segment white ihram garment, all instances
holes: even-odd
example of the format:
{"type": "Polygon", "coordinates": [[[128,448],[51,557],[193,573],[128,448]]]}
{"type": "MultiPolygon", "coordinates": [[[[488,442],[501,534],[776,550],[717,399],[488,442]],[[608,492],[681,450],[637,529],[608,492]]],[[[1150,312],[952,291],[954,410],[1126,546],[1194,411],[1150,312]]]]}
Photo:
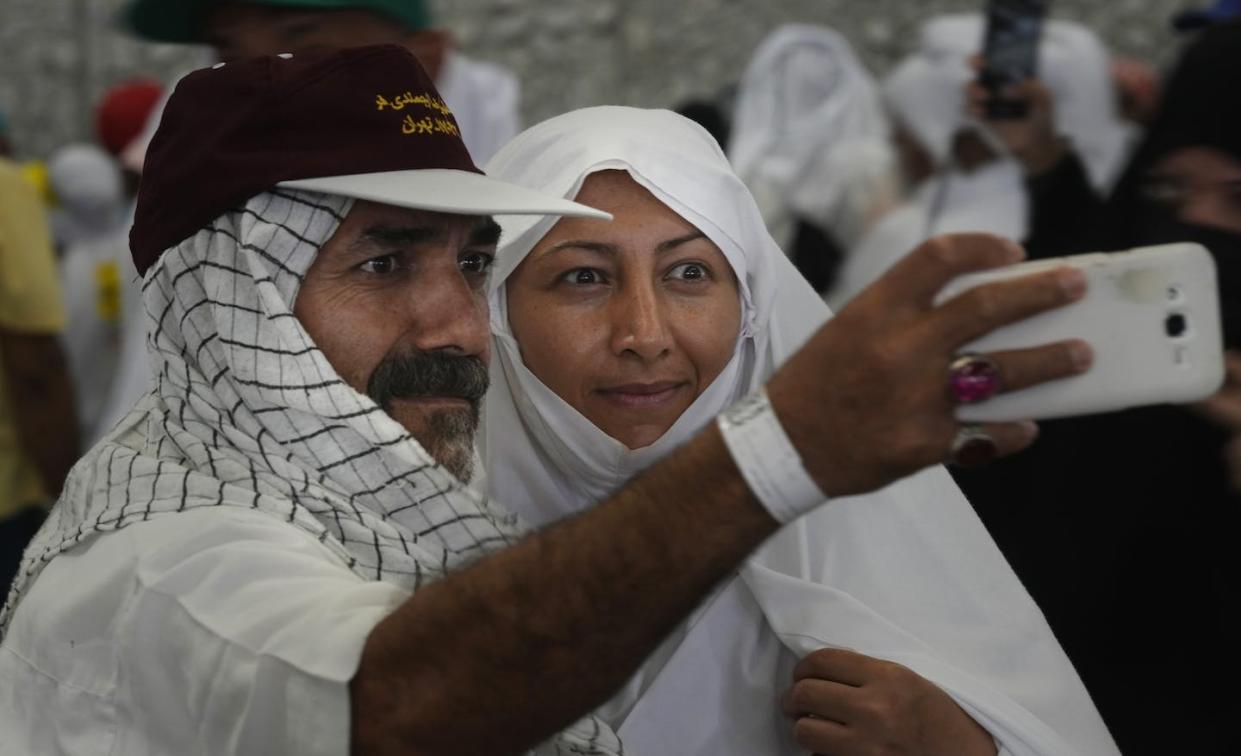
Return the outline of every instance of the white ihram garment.
{"type": "MultiPolygon", "coordinates": [[[[940,686],[996,738],[1005,753],[1025,755],[1110,754],[1117,752],[1091,700],[1039,612],[946,472],[936,467],[872,495],[836,500],[782,530],[683,624],[603,712],[630,751],[645,756],[798,754],[777,703],[797,659],[822,647],[841,647],[904,664],[940,686]]],[[[576,111],[529,128],[487,165],[491,175],[571,199],[588,175],[602,169],[623,169],[720,247],[740,280],[743,318],[734,358],[719,377],[655,445],[632,451],[604,434],[541,383],[523,364],[507,318],[504,281],[552,224],[550,220],[504,219],[504,238],[490,292],[495,345],[482,448],[488,487],[520,515],[538,525],[582,510],[610,495],[628,477],[668,454],[739,397],[758,386],[830,316],[826,307],[785,258],[763,226],[757,207],[716,144],[702,128],[670,112],[605,106],[576,111]]]]}

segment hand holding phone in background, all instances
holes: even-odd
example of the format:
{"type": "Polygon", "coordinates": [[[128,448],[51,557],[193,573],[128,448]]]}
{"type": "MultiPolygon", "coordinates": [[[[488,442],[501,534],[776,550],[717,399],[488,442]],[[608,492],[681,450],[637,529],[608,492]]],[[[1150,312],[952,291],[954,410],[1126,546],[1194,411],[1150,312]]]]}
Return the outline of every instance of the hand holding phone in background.
{"type": "Polygon", "coordinates": [[[990,0],[982,55],[971,61],[979,76],[967,88],[966,96],[969,113],[973,118],[988,125],[1031,175],[1037,176],[1051,169],[1063,157],[1067,146],[1056,130],[1052,93],[1038,80],[1038,61],[1043,22],[1050,0],[990,0]]]}
{"type": "Polygon", "coordinates": [[[979,83],[992,94],[986,108],[989,119],[996,120],[1026,117],[1029,103],[1010,92],[1010,88],[1035,77],[1037,73],[1039,49],[1043,22],[1050,0],[989,0],[982,66],[979,75],[979,83]]]}

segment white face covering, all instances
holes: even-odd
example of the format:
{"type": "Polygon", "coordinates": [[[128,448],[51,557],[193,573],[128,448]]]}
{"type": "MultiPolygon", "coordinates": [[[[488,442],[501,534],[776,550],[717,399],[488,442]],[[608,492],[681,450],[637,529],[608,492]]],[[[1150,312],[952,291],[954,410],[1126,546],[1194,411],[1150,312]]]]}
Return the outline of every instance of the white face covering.
{"type": "MultiPolygon", "coordinates": [[[[1012,754],[1115,753],[1110,737],[1048,626],[945,471],[934,468],[872,495],[834,501],[784,529],[680,626],[600,715],[617,728],[628,751],[644,756],[798,754],[778,703],[796,659],[822,647],[841,647],[904,664],[943,688],[1012,754]]],[[[697,432],[734,399],[760,385],[829,317],[829,312],[768,235],[753,199],[708,133],[673,112],[600,106],[559,116],[519,134],[486,168],[494,177],[573,199],[588,175],[599,170],[622,169],[721,248],[741,283],[742,327],[731,363],[661,439],[647,448],[631,451],[601,432],[529,372],[508,324],[504,282],[553,224],[552,220],[502,219],[504,234],[490,291],[495,345],[482,448],[489,492],[536,525],[569,515],[602,501],[628,478],[697,432]]]]}

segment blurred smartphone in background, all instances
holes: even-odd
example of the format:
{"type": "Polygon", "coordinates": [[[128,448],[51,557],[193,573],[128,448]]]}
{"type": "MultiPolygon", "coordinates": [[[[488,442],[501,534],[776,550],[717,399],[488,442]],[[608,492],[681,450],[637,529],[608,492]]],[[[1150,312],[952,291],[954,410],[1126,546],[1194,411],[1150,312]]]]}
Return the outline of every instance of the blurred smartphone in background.
{"type": "Polygon", "coordinates": [[[978,82],[992,94],[987,105],[987,116],[993,119],[1010,119],[1024,117],[1028,111],[1028,104],[1020,100],[1005,99],[1001,93],[1007,87],[1035,76],[1037,72],[1038,53],[1043,21],[1051,0],[989,0],[983,52],[983,61],[978,82]]]}
{"type": "Polygon", "coordinates": [[[1031,419],[1035,420],[1112,411],[1134,406],[1200,401],[1218,390],[1224,379],[1224,357],[1215,265],[1208,251],[1196,243],[1179,243],[1112,253],[1100,253],[1029,262],[954,279],[938,296],[940,303],[977,285],[1011,279],[1064,266],[1076,267],[1085,274],[1088,285],[1085,297],[1074,303],[1001,328],[964,347],[962,351],[984,353],[1033,347],[1069,339],[1082,339],[1091,345],[1096,356],[1090,369],[1083,374],[1008,393],[1002,393],[986,401],[957,407],[957,419],[966,422],[1001,422],[1031,419]]]}

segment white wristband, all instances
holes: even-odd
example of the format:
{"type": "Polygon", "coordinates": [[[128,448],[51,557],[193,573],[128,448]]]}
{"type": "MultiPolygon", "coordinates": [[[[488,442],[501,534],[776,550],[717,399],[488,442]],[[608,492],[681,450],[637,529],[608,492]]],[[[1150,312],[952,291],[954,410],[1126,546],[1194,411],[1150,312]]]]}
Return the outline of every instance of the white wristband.
{"type": "Polygon", "coordinates": [[[717,424],[734,461],[750,489],[778,522],[787,523],[824,503],[827,498],[807,472],[797,451],[778,420],[764,388],[735,403],[717,418],[717,424]]]}

